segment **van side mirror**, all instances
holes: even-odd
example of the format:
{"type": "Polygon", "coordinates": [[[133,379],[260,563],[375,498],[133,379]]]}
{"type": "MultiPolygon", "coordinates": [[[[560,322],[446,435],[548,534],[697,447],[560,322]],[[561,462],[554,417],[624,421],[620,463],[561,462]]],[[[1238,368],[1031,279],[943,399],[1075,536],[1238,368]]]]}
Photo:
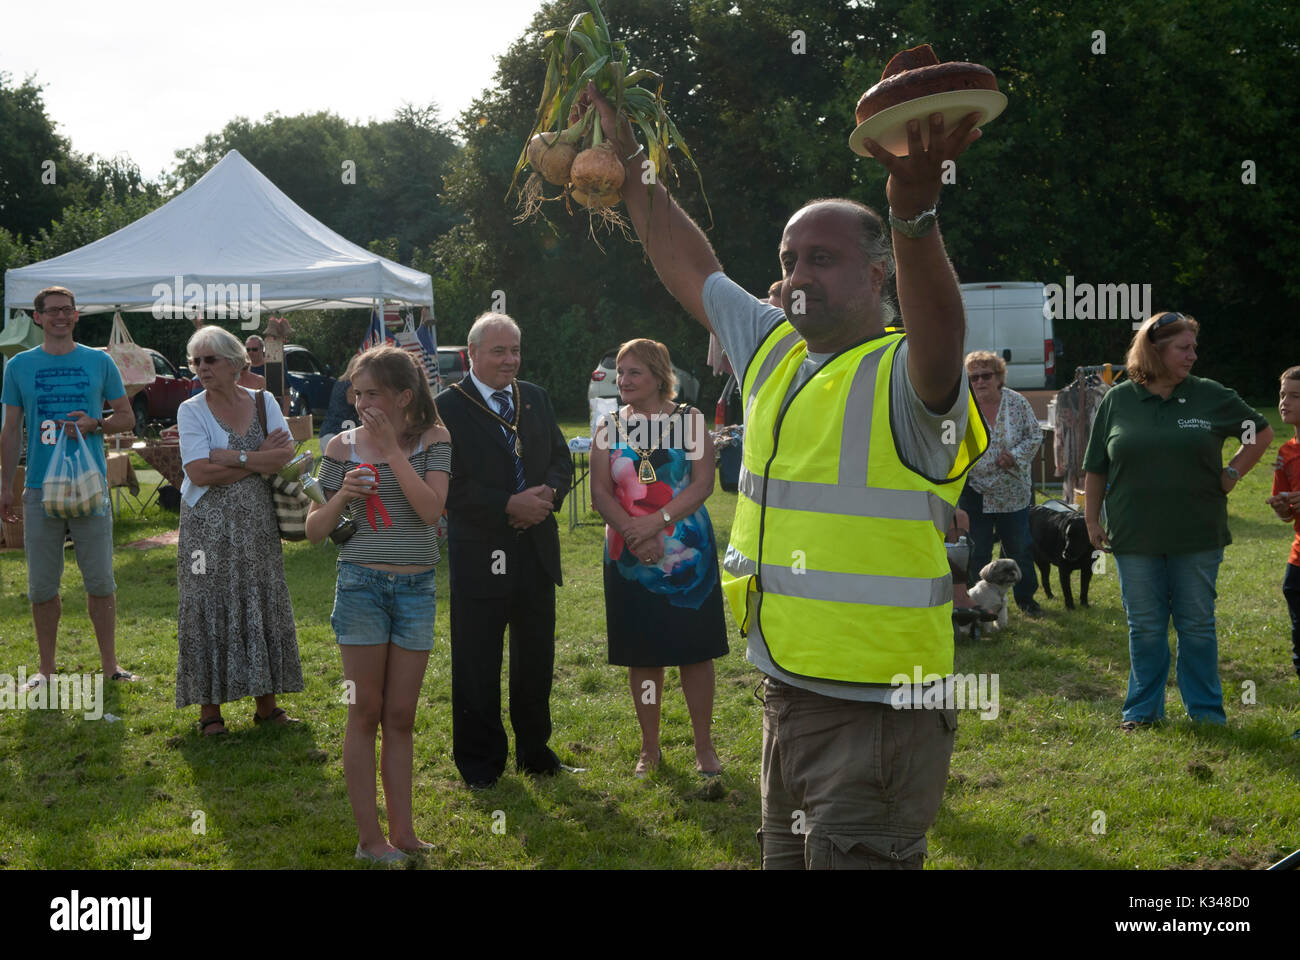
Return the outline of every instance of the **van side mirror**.
{"type": "Polygon", "coordinates": [[[1010,348],[1002,350],[1002,354],[1004,361],[1010,362],[1012,358],[1012,352],[1010,348]]]}

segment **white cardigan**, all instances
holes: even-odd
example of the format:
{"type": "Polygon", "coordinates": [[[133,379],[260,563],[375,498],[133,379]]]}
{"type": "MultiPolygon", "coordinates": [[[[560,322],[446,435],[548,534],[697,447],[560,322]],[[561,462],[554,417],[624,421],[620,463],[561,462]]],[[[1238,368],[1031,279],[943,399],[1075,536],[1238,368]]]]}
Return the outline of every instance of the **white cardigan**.
{"type": "MultiPolygon", "coordinates": [[[[206,403],[206,391],[183,402],[178,409],[177,424],[180,436],[181,464],[186,465],[196,460],[208,458],[213,449],[229,449],[227,429],[219,424],[206,403]]],[[[266,393],[267,432],[272,432],[277,429],[288,430],[288,424],[270,392],[266,393]]],[[[181,490],[182,499],[192,507],[196,504],[208,488],[194,483],[187,472],[181,490]]],[[[256,403],[256,391],[246,388],[241,388],[251,395],[256,403]]]]}

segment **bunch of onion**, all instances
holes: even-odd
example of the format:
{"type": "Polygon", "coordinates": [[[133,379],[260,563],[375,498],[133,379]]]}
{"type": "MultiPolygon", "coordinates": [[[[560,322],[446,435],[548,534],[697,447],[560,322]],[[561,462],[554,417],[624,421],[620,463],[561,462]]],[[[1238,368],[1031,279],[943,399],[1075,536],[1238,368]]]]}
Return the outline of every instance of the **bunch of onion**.
{"type": "Polygon", "coordinates": [[[605,139],[595,108],[579,109],[579,98],[591,82],[611,104],[620,121],[625,117],[645,138],[650,177],[643,177],[650,191],[656,182],[676,182],[676,172],[668,151],[677,147],[699,177],[699,172],[685,140],[667,114],[661,95],[662,78],[651,70],[630,68],[625,43],[610,40],[609,28],[596,0],[587,0],[591,12],[576,14],[565,31],[548,30],[545,54],[549,65],[534,125],[515,168],[512,189],[526,164],[534,171],[520,192],[521,221],[538,213],[547,197],[542,182],[568,188],[563,192],[579,206],[610,223],[610,209],[621,200],[624,177],[623,161],[613,143],[605,139]],[[642,80],[656,83],[655,92],[637,85],[642,80]]]}

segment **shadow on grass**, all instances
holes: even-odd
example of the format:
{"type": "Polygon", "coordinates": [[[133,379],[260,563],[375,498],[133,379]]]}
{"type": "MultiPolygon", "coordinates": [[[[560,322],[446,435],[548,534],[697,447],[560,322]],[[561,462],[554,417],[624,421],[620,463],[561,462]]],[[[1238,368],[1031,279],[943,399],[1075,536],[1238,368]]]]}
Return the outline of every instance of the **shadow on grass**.
{"type": "MultiPolygon", "coordinates": [[[[162,774],[156,769],[124,769],[124,746],[129,735],[124,721],[86,720],[81,713],[48,709],[24,711],[14,763],[16,773],[14,786],[21,792],[25,816],[36,835],[29,862],[44,869],[78,869],[101,861],[104,831],[127,828],[154,803],[162,774]]],[[[119,685],[105,681],[103,713],[117,716],[127,712],[119,685]]]]}
{"type": "MultiPolygon", "coordinates": [[[[587,774],[564,774],[536,779],[530,785],[521,777],[504,776],[493,790],[472,794],[469,801],[487,818],[503,812],[505,823],[537,867],[548,869],[700,869],[700,848],[680,837],[679,823],[692,822],[702,835],[713,838],[729,835],[733,846],[751,853],[754,866],[757,859],[758,793],[754,783],[723,777],[706,782],[693,773],[666,767],[645,781],[633,781],[629,769],[627,791],[609,792],[582,782],[587,774]],[[754,823],[743,822],[738,806],[753,810],[754,823]],[[650,791],[654,796],[638,796],[636,791],[650,791]]],[[[734,859],[719,861],[714,867],[737,867],[734,859]]]]}
{"type": "Polygon", "coordinates": [[[207,840],[217,840],[222,846],[221,866],[243,869],[341,866],[345,862],[340,855],[356,843],[350,807],[342,782],[332,785],[324,770],[331,759],[319,746],[311,724],[252,727],[253,700],[249,699],[221,705],[230,733],[223,736],[201,736],[192,723],[177,745],[188,766],[201,801],[207,840]]]}
{"type": "Polygon", "coordinates": [[[1084,840],[1075,845],[1049,841],[1029,832],[1001,828],[985,820],[952,813],[944,808],[928,834],[931,847],[940,846],[944,854],[962,858],[965,868],[1006,868],[1007,851],[1019,850],[1016,869],[1118,869],[1122,865],[1088,849],[1089,841],[1084,840]]]}

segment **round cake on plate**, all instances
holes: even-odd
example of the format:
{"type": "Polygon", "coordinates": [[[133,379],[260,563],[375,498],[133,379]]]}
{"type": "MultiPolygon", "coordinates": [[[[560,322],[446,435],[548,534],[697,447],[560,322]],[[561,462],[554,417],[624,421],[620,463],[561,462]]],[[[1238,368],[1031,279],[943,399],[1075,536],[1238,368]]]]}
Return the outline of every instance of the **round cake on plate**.
{"type": "Polygon", "coordinates": [[[923,44],[896,54],[886,66],[880,81],[862,95],[856,109],[856,121],[861,124],[880,112],[903,103],[936,94],[967,90],[998,90],[997,82],[992,72],[982,65],[964,62],[940,63],[929,44],[923,44]]]}

